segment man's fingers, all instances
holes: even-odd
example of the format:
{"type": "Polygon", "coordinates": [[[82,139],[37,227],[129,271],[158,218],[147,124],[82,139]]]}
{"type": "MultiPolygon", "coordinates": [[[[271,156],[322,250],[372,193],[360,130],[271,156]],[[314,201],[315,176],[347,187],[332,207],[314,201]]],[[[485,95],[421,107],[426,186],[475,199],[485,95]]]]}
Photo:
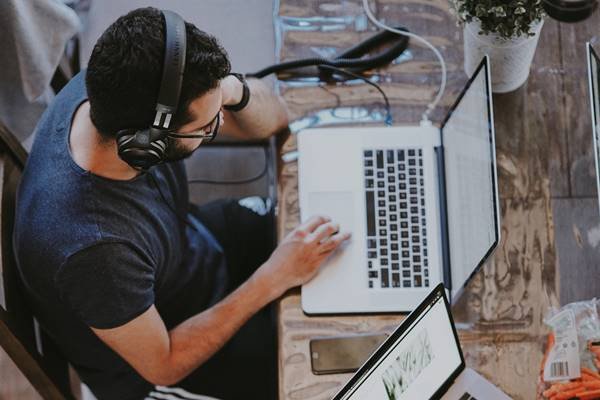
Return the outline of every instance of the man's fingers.
{"type": "Polygon", "coordinates": [[[328,217],[319,215],[318,216],[314,216],[309,219],[304,223],[300,225],[298,229],[303,230],[309,233],[312,233],[315,229],[321,225],[331,221],[332,220],[328,217]]]}
{"type": "Polygon", "coordinates": [[[319,250],[321,254],[326,253],[330,253],[336,249],[344,242],[349,239],[350,239],[351,235],[349,232],[342,232],[336,234],[332,236],[326,241],[321,244],[319,250]]]}
{"type": "Polygon", "coordinates": [[[316,244],[319,244],[334,234],[339,231],[339,224],[332,222],[328,222],[317,227],[314,231],[307,239],[312,242],[316,242],[316,244]]]}

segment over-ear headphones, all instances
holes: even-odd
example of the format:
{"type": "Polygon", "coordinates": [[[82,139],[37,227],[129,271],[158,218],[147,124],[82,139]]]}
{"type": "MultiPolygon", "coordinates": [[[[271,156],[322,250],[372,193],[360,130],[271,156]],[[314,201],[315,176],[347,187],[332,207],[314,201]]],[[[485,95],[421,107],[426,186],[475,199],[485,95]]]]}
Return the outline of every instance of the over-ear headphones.
{"type": "Polygon", "coordinates": [[[165,22],[165,52],[162,76],[156,107],[155,119],[149,128],[140,130],[123,129],[117,133],[117,144],[119,157],[136,169],[146,170],[152,166],[161,163],[164,159],[168,144],[168,133],[173,118],[177,110],[182,84],[186,55],[186,34],[185,23],[182,17],[173,11],[162,10],[165,22]]]}

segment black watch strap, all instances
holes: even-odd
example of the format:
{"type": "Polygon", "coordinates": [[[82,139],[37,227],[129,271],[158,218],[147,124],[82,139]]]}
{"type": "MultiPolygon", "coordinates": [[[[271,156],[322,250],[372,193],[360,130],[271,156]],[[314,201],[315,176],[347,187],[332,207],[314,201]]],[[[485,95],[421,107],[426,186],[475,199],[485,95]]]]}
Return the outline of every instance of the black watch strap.
{"type": "Polygon", "coordinates": [[[226,105],[222,107],[227,110],[236,112],[241,110],[246,107],[249,101],[250,97],[250,91],[248,86],[244,75],[239,73],[231,73],[228,75],[233,75],[242,83],[243,87],[243,91],[242,98],[238,104],[232,105],[226,105]]]}

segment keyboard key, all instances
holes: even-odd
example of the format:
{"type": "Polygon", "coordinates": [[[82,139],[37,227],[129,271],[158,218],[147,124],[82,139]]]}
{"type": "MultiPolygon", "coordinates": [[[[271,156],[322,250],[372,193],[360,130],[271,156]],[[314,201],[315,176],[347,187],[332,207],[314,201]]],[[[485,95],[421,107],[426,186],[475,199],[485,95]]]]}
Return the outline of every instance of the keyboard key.
{"type": "Polygon", "coordinates": [[[388,254],[388,250],[384,248],[383,248],[381,249],[380,250],[380,256],[387,256],[388,254]]]}
{"type": "Polygon", "coordinates": [[[411,281],[409,280],[403,280],[403,287],[411,287],[411,281]]]}
{"type": "Polygon", "coordinates": [[[422,286],[422,282],[421,277],[420,275],[416,275],[415,277],[414,275],[414,286],[416,287],[420,287],[422,286]]]}
{"type": "Polygon", "coordinates": [[[422,272],[421,271],[421,266],[419,264],[415,264],[414,266],[413,264],[413,272],[418,273],[422,272]]]}
{"type": "Polygon", "coordinates": [[[397,208],[395,204],[390,204],[389,206],[389,210],[390,212],[394,212],[397,211],[397,208]]]}
{"type": "Polygon", "coordinates": [[[369,249],[376,248],[377,244],[376,240],[372,238],[369,238],[367,241],[368,247],[369,249]]]}
{"type": "Polygon", "coordinates": [[[387,239],[380,239],[380,245],[383,246],[387,246],[387,239]]]}
{"type": "Polygon", "coordinates": [[[387,172],[391,174],[392,174],[396,171],[394,171],[394,167],[392,166],[388,166],[387,168],[387,172]]]}
{"type": "Polygon", "coordinates": [[[408,155],[411,156],[415,156],[415,150],[413,149],[409,149],[408,151],[408,155]]]}
{"type": "Polygon", "coordinates": [[[424,285],[425,287],[429,287],[429,280],[427,279],[424,280],[424,285]]]}
{"type": "Polygon", "coordinates": [[[387,163],[390,164],[394,163],[394,151],[392,150],[387,150],[386,154],[387,156],[387,163]]]}
{"type": "Polygon", "coordinates": [[[398,235],[396,233],[392,233],[390,236],[391,240],[395,240],[394,241],[398,240],[398,235]]]}
{"type": "Polygon", "coordinates": [[[368,274],[369,278],[377,278],[378,276],[378,271],[376,270],[371,270],[373,271],[369,271],[368,274]]]}
{"type": "Polygon", "coordinates": [[[405,182],[401,182],[400,184],[399,182],[399,190],[406,190],[406,184],[405,182]]]}
{"type": "Polygon", "coordinates": [[[398,243],[392,243],[391,246],[391,250],[394,251],[398,250],[398,243]]]}
{"type": "Polygon", "coordinates": [[[412,248],[413,253],[420,253],[420,246],[418,245],[413,245],[412,248]]]}
{"type": "Polygon", "coordinates": [[[404,171],[406,167],[405,168],[405,164],[398,164],[398,168],[400,171],[404,171]]]}
{"type": "Polygon", "coordinates": [[[413,262],[419,262],[421,261],[421,257],[418,255],[414,255],[413,258],[413,262]]]}
{"type": "Polygon", "coordinates": [[[412,242],[415,243],[419,243],[420,239],[421,238],[417,235],[412,237],[412,242]]]}
{"type": "Polygon", "coordinates": [[[409,246],[409,245],[408,241],[402,241],[401,246],[402,244],[402,248],[408,248],[409,246]]]}
{"type": "Polygon", "coordinates": [[[408,238],[408,236],[409,236],[407,231],[402,231],[401,233],[401,237],[404,238],[408,238]]]}
{"type": "Polygon", "coordinates": [[[373,155],[373,151],[371,150],[365,150],[363,153],[365,157],[372,157],[373,155]]]}
{"type": "Polygon", "coordinates": [[[424,270],[423,272],[425,277],[428,277],[429,275],[428,269],[424,269],[424,270]]]}
{"type": "Polygon", "coordinates": [[[374,286],[373,285],[373,281],[369,280],[369,285],[368,286],[369,288],[373,288],[374,286]]]}
{"type": "Polygon", "coordinates": [[[391,214],[389,217],[390,221],[396,221],[397,219],[397,215],[395,214],[391,214]]]}
{"type": "Polygon", "coordinates": [[[412,158],[408,160],[409,166],[415,166],[416,164],[416,160],[413,158],[412,158]]]}
{"type": "Polygon", "coordinates": [[[386,288],[389,287],[389,282],[388,269],[382,269],[381,272],[381,286],[382,288],[386,288]]]}
{"type": "Polygon", "coordinates": [[[380,262],[382,266],[387,266],[388,264],[388,259],[384,258],[385,259],[381,259],[380,262]]]}
{"type": "Polygon", "coordinates": [[[367,236],[374,236],[376,230],[375,226],[375,222],[374,191],[366,191],[366,201],[367,223],[367,236]]]}
{"type": "Polygon", "coordinates": [[[399,260],[399,256],[398,253],[392,253],[391,256],[392,261],[396,261],[399,260]]]}
{"type": "Polygon", "coordinates": [[[387,178],[388,183],[394,183],[395,181],[395,177],[392,175],[388,176],[388,180],[387,178]]]}
{"type": "Polygon", "coordinates": [[[396,191],[396,187],[394,186],[389,186],[388,189],[389,192],[394,192],[396,191]]]}
{"type": "Polygon", "coordinates": [[[407,203],[405,202],[400,202],[400,206],[399,204],[400,209],[407,209],[407,203]]]}
{"type": "Polygon", "coordinates": [[[417,188],[415,187],[411,187],[409,190],[410,194],[412,195],[416,195],[417,193],[417,188]]]}
{"type": "Polygon", "coordinates": [[[373,188],[374,183],[372,179],[367,179],[365,182],[365,187],[368,189],[373,188]]]}
{"type": "Polygon", "coordinates": [[[386,203],[385,204],[385,200],[378,200],[378,206],[381,207],[385,207],[386,203]]]}
{"type": "Polygon", "coordinates": [[[385,217],[386,215],[386,211],[384,209],[380,209],[378,212],[378,215],[381,217],[385,217]]]}
{"type": "Polygon", "coordinates": [[[414,185],[418,184],[417,183],[417,179],[415,178],[409,178],[409,184],[414,185]]]}
{"type": "Polygon", "coordinates": [[[402,275],[405,279],[406,277],[410,278],[411,276],[411,274],[409,270],[404,270],[402,271],[402,275]]]}
{"type": "Polygon", "coordinates": [[[421,156],[422,156],[422,149],[418,149],[418,155],[421,156]]]}
{"type": "Polygon", "coordinates": [[[399,198],[402,200],[407,198],[407,194],[404,192],[400,192],[399,194],[399,198]]]}
{"type": "Polygon", "coordinates": [[[368,263],[368,267],[370,270],[373,266],[373,264],[371,260],[369,260],[368,263]]]}
{"type": "Polygon", "coordinates": [[[414,224],[411,228],[412,233],[417,233],[418,235],[419,231],[419,226],[415,225],[414,224]]]}
{"type": "Polygon", "coordinates": [[[376,251],[369,251],[368,254],[368,258],[372,259],[377,257],[377,255],[376,251]]]}
{"type": "Polygon", "coordinates": [[[400,274],[398,273],[392,273],[392,287],[400,287],[400,274]]]}
{"type": "Polygon", "coordinates": [[[372,167],[373,165],[373,161],[369,159],[364,161],[364,166],[367,167],[372,167]]]}
{"type": "Polygon", "coordinates": [[[388,198],[390,202],[396,202],[397,200],[397,199],[396,195],[389,195],[388,198]]]}
{"type": "Polygon", "coordinates": [[[416,168],[409,168],[409,175],[412,176],[416,175],[416,168]]]}
{"type": "Polygon", "coordinates": [[[411,197],[410,199],[410,203],[413,204],[418,204],[418,198],[416,197],[411,197]]]}
{"type": "Polygon", "coordinates": [[[419,220],[417,216],[412,216],[411,218],[411,222],[414,224],[418,224],[419,220]]]}
{"type": "Polygon", "coordinates": [[[404,173],[399,173],[398,175],[398,179],[402,181],[406,180],[406,174],[404,173]]]}
{"type": "Polygon", "coordinates": [[[398,229],[398,225],[396,224],[390,224],[390,228],[389,226],[391,232],[396,232],[398,229]]]}
{"type": "Polygon", "coordinates": [[[378,181],[377,183],[377,187],[380,188],[384,188],[385,186],[385,182],[383,181],[378,181]]]}
{"type": "Polygon", "coordinates": [[[418,213],[419,208],[416,206],[412,206],[410,209],[411,213],[415,214],[419,214],[418,213]]]}
{"type": "Polygon", "coordinates": [[[376,150],[376,154],[377,166],[379,168],[383,168],[383,151],[379,150],[377,152],[376,150]]]}
{"type": "Polygon", "coordinates": [[[378,192],[378,197],[385,197],[385,191],[381,190],[379,191],[378,192]]]}
{"type": "Polygon", "coordinates": [[[382,236],[387,236],[387,230],[385,229],[380,229],[379,231],[379,235],[382,236]]]}
{"type": "Polygon", "coordinates": [[[373,170],[371,169],[366,169],[365,171],[365,175],[368,177],[372,177],[373,175],[373,170]]]}
{"type": "Polygon", "coordinates": [[[380,227],[385,227],[387,225],[387,221],[384,219],[380,219],[378,224],[379,224],[380,227]]]}
{"type": "Polygon", "coordinates": [[[384,178],[385,175],[383,171],[378,171],[377,174],[377,178],[384,178]]]}
{"type": "Polygon", "coordinates": [[[409,251],[402,251],[402,257],[406,258],[410,257],[409,251]]]}
{"type": "MultiPolygon", "coordinates": [[[[403,219],[407,219],[408,217],[408,213],[406,212],[400,212],[400,218],[403,219]]],[[[404,228],[406,228],[408,226],[406,221],[402,221],[404,222],[401,222],[401,226],[404,228]],[[407,226],[404,226],[405,225],[407,226]]]]}
{"type": "Polygon", "coordinates": [[[410,261],[408,260],[403,260],[402,263],[402,267],[405,268],[409,268],[410,266],[410,261]]]}
{"type": "Polygon", "coordinates": [[[397,156],[399,161],[404,161],[405,159],[405,154],[404,150],[398,150],[397,152],[397,156]]]}
{"type": "Polygon", "coordinates": [[[399,263],[392,263],[391,266],[392,266],[392,270],[399,270],[399,263]]]}

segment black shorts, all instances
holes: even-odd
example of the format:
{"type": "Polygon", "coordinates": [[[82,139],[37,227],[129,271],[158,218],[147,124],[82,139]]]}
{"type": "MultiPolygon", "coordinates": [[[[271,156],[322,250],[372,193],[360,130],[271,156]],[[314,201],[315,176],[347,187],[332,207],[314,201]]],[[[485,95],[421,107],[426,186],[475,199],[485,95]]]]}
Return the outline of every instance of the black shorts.
{"type": "MultiPolygon", "coordinates": [[[[223,400],[254,399],[276,399],[277,387],[276,332],[275,328],[274,307],[267,306],[248,321],[221,350],[186,378],[174,386],[183,388],[193,393],[216,397],[223,400]]],[[[272,252],[275,244],[275,224],[273,211],[267,202],[229,199],[215,201],[199,207],[194,205],[191,212],[211,231],[223,248],[226,256],[229,277],[228,292],[232,291],[245,281],[261,265],[266,261],[272,252]],[[253,206],[256,211],[251,210],[248,206],[253,206]]]]}

